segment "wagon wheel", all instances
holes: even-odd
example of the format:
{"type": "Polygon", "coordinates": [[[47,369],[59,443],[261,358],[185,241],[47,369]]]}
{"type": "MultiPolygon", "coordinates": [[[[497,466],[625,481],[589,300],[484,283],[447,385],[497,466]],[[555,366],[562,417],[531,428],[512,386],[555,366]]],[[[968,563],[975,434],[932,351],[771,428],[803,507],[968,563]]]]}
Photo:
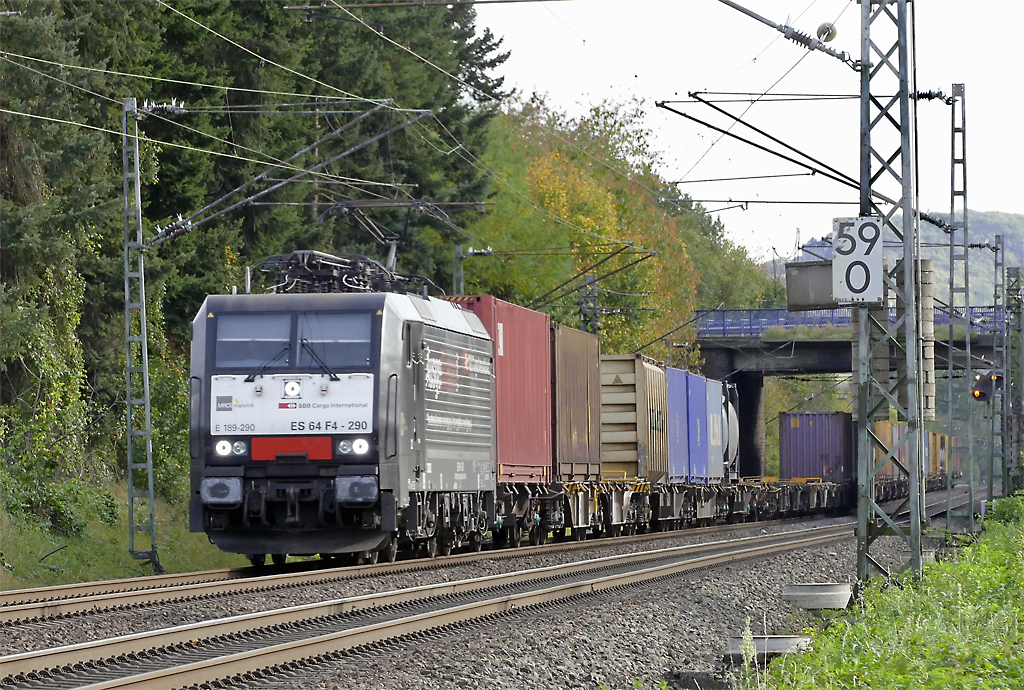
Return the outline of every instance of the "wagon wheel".
{"type": "Polygon", "coordinates": [[[449,536],[446,535],[438,539],[438,544],[441,556],[449,556],[452,552],[454,544],[454,540],[449,536]]]}
{"type": "Polygon", "coordinates": [[[424,542],[424,552],[426,557],[431,558],[437,557],[438,553],[438,546],[437,537],[431,537],[424,542]]]}
{"type": "Polygon", "coordinates": [[[512,548],[517,548],[522,544],[522,537],[521,530],[518,526],[508,527],[508,541],[511,545],[512,548]]]}
{"type": "Polygon", "coordinates": [[[286,564],[287,554],[272,554],[271,557],[272,563],[276,566],[280,566],[286,564]]]}
{"type": "Polygon", "coordinates": [[[566,531],[563,527],[563,529],[555,530],[552,533],[553,541],[558,542],[565,541],[566,537],[566,531]]]}
{"type": "Polygon", "coordinates": [[[266,554],[255,554],[247,556],[253,567],[264,567],[266,560],[266,554]]]}
{"type": "Polygon", "coordinates": [[[397,534],[393,534],[384,548],[383,551],[384,556],[387,562],[393,563],[397,560],[399,543],[397,534]]]}
{"type": "Polygon", "coordinates": [[[575,538],[577,542],[581,542],[586,541],[588,529],[584,527],[572,527],[572,533],[575,538]]]}
{"type": "Polygon", "coordinates": [[[479,552],[482,550],[483,540],[483,534],[479,532],[474,532],[470,534],[469,543],[471,551],[475,552],[479,552]]]}
{"type": "Polygon", "coordinates": [[[374,565],[378,563],[379,557],[379,551],[375,550],[371,551],[365,551],[361,553],[360,559],[363,564],[370,565],[374,565]]]}

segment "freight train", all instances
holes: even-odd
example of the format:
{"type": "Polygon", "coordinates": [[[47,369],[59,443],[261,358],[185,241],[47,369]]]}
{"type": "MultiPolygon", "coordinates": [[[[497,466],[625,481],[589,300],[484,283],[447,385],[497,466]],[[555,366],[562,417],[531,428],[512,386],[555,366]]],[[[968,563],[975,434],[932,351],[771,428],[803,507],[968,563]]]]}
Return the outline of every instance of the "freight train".
{"type": "Polygon", "coordinates": [[[487,540],[499,546],[635,532],[843,508],[852,500],[848,477],[740,478],[736,388],[635,354],[601,356],[598,337],[551,322],[549,316],[487,296],[440,299],[428,296],[424,278],[396,274],[368,258],[303,251],[269,259],[260,269],[275,276],[273,293],[209,295],[192,323],[190,398],[190,530],[204,533],[222,550],[245,554],[255,565],[293,555],[354,555],[375,562],[380,555],[393,562],[401,549],[416,549],[430,557],[464,545],[478,551],[487,540]]]}

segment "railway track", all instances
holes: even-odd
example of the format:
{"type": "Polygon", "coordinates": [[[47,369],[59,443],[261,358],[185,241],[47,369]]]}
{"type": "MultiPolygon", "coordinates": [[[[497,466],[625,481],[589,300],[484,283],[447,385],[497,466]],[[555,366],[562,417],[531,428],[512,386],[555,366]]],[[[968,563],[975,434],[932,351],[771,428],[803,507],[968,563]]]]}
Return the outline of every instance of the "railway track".
{"type": "Polygon", "coordinates": [[[256,670],[393,639],[551,603],[741,560],[825,544],[852,536],[850,524],[747,537],[740,540],[668,548],[607,557],[537,569],[348,598],[208,621],[155,631],[2,657],[0,666],[5,676],[0,682],[9,688],[134,688],[179,687],[250,673],[256,670]]]}
{"type": "MultiPolygon", "coordinates": [[[[611,545],[624,545],[665,540],[690,535],[728,534],[756,527],[759,523],[742,523],[689,530],[647,533],[609,540],[559,542],[537,546],[459,554],[431,559],[415,559],[361,566],[324,567],[322,562],[297,563],[292,567],[268,570],[249,567],[76,584],[45,588],[0,592],[0,626],[42,619],[167,603],[172,601],[244,593],[254,593],[420,570],[451,568],[483,560],[507,560],[551,553],[580,552],[611,545]]],[[[806,522],[806,518],[771,522],[776,525],[806,522]]],[[[943,498],[927,505],[929,509],[945,506],[943,498]]],[[[842,523],[853,526],[856,521],[842,523]]]]}
{"type": "MultiPolygon", "coordinates": [[[[175,600],[249,591],[259,591],[429,569],[450,568],[483,560],[508,560],[549,553],[580,552],[613,545],[653,542],[690,535],[728,534],[757,527],[760,523],[744,523],[687,530],[648,533],[616,538],[579,542],[574,541],[453,555],[428,559],[414,559],[370,565],[327,567],[320,561],[291,564],[297,566],[270,570],[250,567],[75,584],[53,587],[0,592],[0,625],[40,618],[58,617],[80,613],[166,602],[175,600]]],[[[773,525],[804,523],[806,519],[794,519],[782,521],[772,521],[773,525]]]]}

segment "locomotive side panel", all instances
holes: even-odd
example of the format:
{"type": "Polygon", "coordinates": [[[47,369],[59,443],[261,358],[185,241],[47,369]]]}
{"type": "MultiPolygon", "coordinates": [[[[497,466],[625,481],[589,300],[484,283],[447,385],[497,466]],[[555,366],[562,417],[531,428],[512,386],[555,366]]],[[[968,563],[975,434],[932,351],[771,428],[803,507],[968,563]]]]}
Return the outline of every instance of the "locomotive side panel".
{"type": "Polygon", "coordinates": [[[492,412],[491,343],[479,338],[426,325],[422,331],[424,448],[422,465],[413,470],[423,475],[422,488],[427,491],[493,491],[495,486],[493,445],[494,423],[492,412]]]}

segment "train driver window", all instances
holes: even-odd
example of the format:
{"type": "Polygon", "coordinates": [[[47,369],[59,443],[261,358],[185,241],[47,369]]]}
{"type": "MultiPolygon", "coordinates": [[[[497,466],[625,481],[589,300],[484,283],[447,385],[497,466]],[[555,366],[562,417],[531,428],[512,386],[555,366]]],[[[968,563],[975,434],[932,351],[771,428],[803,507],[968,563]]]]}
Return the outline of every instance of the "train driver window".
{"type": "Polygon", "coordinates": [[[291,336],[291,314],[222,314],[217,316],[215,358],[217,368],[255,368],[271,361],[282,366],[289,366],[292,361],[290,350],[291,336]]]}
{"type": "Polygon", "coordinates": [[[330,368],[363,368],[371,366],[372,315],[368,313],[328,313],[311,312],[298,314],[298,324],[299,354],[298,367],[314,367],[318,365],[310,352],[314,352],[330,368]]]}

